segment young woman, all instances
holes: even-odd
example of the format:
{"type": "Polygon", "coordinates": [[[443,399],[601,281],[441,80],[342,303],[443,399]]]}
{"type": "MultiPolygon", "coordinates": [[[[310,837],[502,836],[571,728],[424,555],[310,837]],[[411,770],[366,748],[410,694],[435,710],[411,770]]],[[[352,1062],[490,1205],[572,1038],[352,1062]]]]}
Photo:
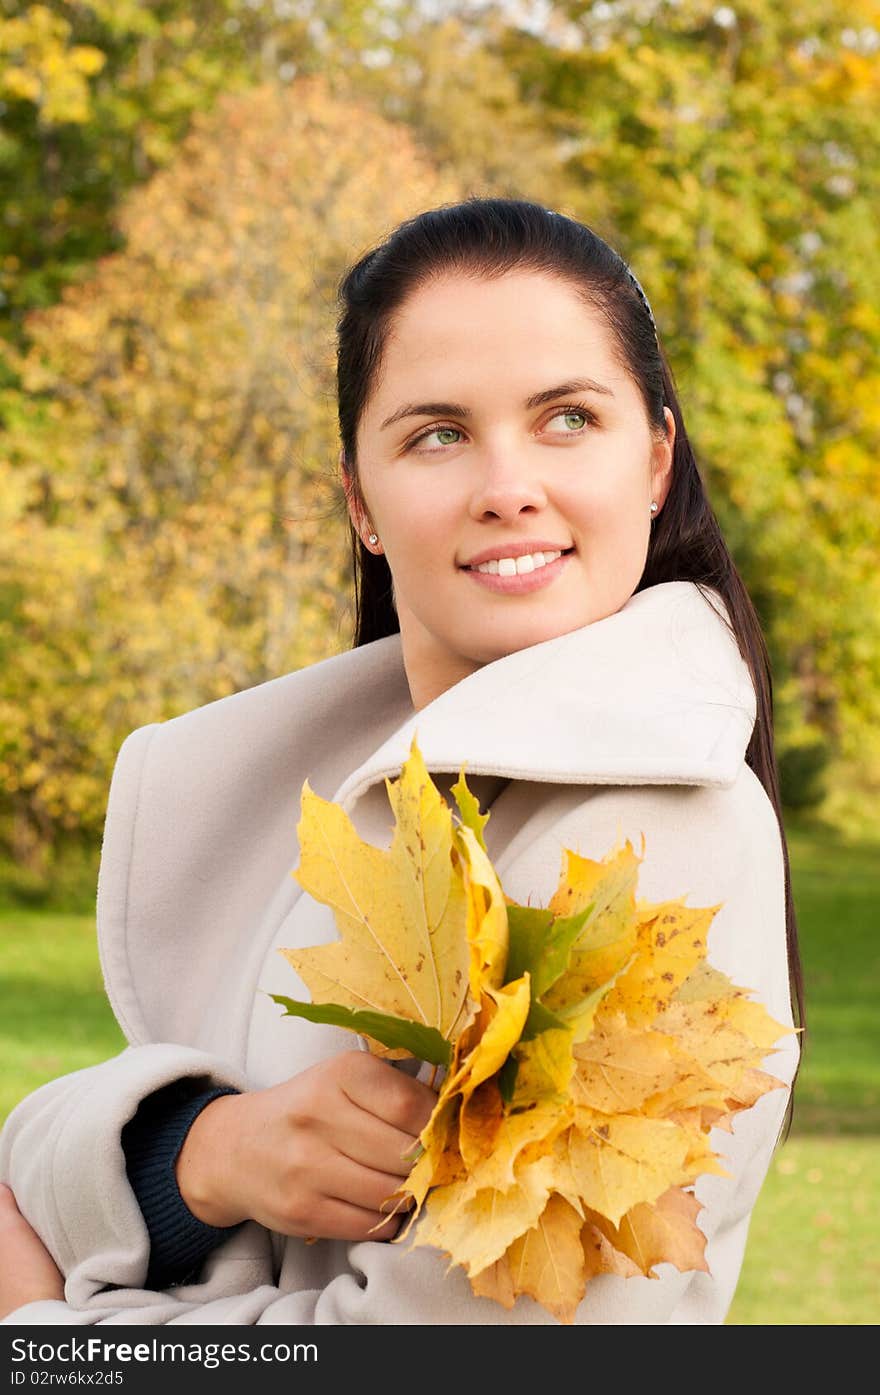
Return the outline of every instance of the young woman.
{"type": "MultiPolygon", "coordinates": [[[[398,775],[414,734],[434,780],[445,793],[463,765],[489,819],[486,842],[507,893],[521,902],[549,900],[566,846],[600,859],[622,838],[646,839],[638,896],[715,906],[708,957],[788,1024],[802,1020],[800,973],[773,746],[770,672],[759,624],[706,497],[647,299],[620,256],[586,226],[525,200],[473,199],[414,217],[352,267],[341,283],[338,378],[342,478],[351,519],[357,605],[356,643],[350,651],[130,736],[122,747],[111,786],[98,892],[98,930],[107,991],[130,1046],[114,1060],[47,1084],[15,1109],[0,1140],[0,1173],[16,1194],[0,1196],[2,1270],[28,1276],[0,1290],[7,1322],[99,1323],[123,1312],[128,1322],[539,1323],[554,1319],[525,1296],[510,1311],[472,1294],[466,1276],[435,1250],[389,1244],[401,1221],[382,1211],[436,1097],[420,1079],[355,1048],[349,1033],[281,1016],[268,992],[309,995],[277,951],[336,938],[332,916],[291,879],[302,781],[346,807],[364,839],[387,843],[391,819],[383,780],[398,775]]],[[[769,1093],[714,1142],[731,1174],[698,1182],[710,1275],[663,1268],[659,1279],[596,1279],[577,1311],[580,1323],[723,1322],[739,1273],[750,1215],[784,1121],[789,1090],[769,1093]]],[[[791,1083],[799,1054],[792,1036],[769,1067],[791,1083]]]]}

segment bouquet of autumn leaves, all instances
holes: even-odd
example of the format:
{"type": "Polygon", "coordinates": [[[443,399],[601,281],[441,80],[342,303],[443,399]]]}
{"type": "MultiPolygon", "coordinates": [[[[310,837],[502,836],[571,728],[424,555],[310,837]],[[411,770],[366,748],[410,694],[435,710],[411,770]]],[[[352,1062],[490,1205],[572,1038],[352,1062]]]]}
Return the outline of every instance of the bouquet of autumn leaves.
{"type": "Polygon", "coordinates": [[[726,1174],[707,1137],[712,1126],[729,1130],[733,1116],[782,1083],[758,1067],[778,1039],[788,1032],[742,989],[705,962],[707,932],[720,905],[694,909],[679,899],[651,905],[634,897],[639,859],[629,841],[598,862],[564,849],[559,883],[546,908],[519,905],[504,894],[482,834],[487,821],[461,772],[453,788],[457,819],[431,780],[414,739],[398,781],[385,781],[396,825],[387,851],[362,842],[344,811],[303,784],[299,866],[293,874],[314,898],[334,908],[340,941],[301,950],[282,950],[313,996],[310,1004],[271,994],[290,1013],[366,1035],[372,1051],[391,1058],[410,1056],[447,1068],[433,1113],[420,1138],[421,1150],[397,1196],[415,1200],[402,1240],[419,1221],[413,1244],[436,1246],[467,1271],[473,1291],[511,1307],[519,1294],[529,1294],[561,1322],[570,1323],[588,1282],[598,1274],[647,1275],[664,1260],[681,1270],[708,1270],[693,1184],[702,1173],[726,1174]]]}

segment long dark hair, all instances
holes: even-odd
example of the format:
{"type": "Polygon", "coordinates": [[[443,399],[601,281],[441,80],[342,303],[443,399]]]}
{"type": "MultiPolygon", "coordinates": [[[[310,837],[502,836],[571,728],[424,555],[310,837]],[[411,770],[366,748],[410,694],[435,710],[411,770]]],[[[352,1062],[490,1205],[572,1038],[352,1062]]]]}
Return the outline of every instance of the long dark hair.
{"type": "MultiPolygon", "coordinates": [[[[587,305],[604,315],[621,363],[641,392],[651,430],[661,439],[666,436],[664,405],[672,411],[676,424],[671,485],[661,511],[652,522],[646,564],[635,593],[667,581],[688,580],[715,590],[726,604],[731,630],[752,677],[756,695],[756,719],[745,759],[760,780],[776,812],[783,852],[790,993],[795,1026],[805,1026],[803,982],[773,735],[773,697],[769,656],[756,610],[730,554],[709,501],[686,430],[671,371],[656,334],[652,316],[622,257],[588,226],[526,199],[476,197],[426,211],[400,224],[382,243],[364,255],[346,273],[339,284],[340,315],[337,324],[337,383],[343,471],[348,486],[358,492],[356,437],[358,425],[378,372],[391,321],[408,297],[430,278],[449,271],[491,277],[522,270],[548,274],[568,282],[587,305]]],[[[349,522],[355,587],[355,647],[399,631],[387,559],[368,550],[349,522]]]]}

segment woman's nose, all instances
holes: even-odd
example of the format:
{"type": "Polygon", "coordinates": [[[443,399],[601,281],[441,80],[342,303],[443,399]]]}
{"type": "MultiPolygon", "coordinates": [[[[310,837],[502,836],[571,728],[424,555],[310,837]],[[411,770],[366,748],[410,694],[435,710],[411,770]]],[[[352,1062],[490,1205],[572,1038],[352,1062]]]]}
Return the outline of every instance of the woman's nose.
{"type": "Polygon", "coordinates": [[[515,518],[525,509],[539,510],[547,504],[546,493],[536,471],[517,458],[515,452],[484,459],[477,468],[479,472],[471,494],[470,513],[476,519],[482,519],[488,514],[504,520],[515,518]]]}

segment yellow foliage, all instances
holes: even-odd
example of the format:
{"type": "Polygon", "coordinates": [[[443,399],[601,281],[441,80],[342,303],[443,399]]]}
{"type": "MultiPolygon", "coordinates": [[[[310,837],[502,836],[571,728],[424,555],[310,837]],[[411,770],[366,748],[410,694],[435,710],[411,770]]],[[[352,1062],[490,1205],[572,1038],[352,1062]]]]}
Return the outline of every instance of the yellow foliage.
{"type": "Polygon", "coordinates": [[[635,900],[638,859],[629,841],[598,862],[566,850],[549,921],[510,916],[515,904],[504,896],[481,839],[484,821],[462,775],[453,789],[460,817],[455,824],[429,777],[415,739],[398,781],[386,783],[396,822],[391,848],[385,853],[360,842],[343,812],[304,788],[298,876],[305,888],[335,908],[340,943],[285,953],[320,1002],[372,1007],[440,1027],[451,1043],[451,1063],[421,1138],[422,1153],[395,1198],[412,1198],[413,1210],[399,1238],[441,1249],[468,1273],[474,1292],[510,1307],[521,1293],[531,1296],[563,1323],[571,1323],[588,1282],[599,1273],[650,1275],[660,1263],[706,1271],[705,1237],[696,1223],[700,1207],[690,1189],[703,1174],[727,1175],[708,1135],[780,1083],[759,1065],[787,1029],[706,960],[707,932],[719,906],[691,908],[680,899],[651,904],[635,900]],[[518,976],[505,981],[514,958],[518,976]]]}
{"type": "Polygon", "coordinates": [[[456,1037],[474,1014],[467,1008],[468,950],[466,926],[469,910],[464,885],[452,862],[452,815],[415,751],[398,783],[387,782],[395,820],[394,836],[388,852],[363,843],[341,807],[316,795],[306,783],[302,795],[302,816],[298,829],[302,855],[296,878],[316,899],[333,906],[341,941],[310,949],[283,952],[309,988],[314,1003],[334,1002],[354,1009],[366,1008],[407,1018],[438,1029],[444,1037],[456,1037]]]}
{"type": "MultiPolygon", "coordinates": [[[[77,827],[99,836],[114,757],[127,732],[315,661],[345,646],[351,611],[347,524],[335,470],[339,434],[334,412],[333,300],[338,277],[355,256],[416,210],[459,194],[453,174],[438,174],[406,133],[363,103],[335,98],[318,77],[228,99],[197,119],[178,159],[130,197],[121,212],[125,249],[104,259],[56,305],[29,317],[29,352],[9,357],[26,388],[4,419],[0,506],[5,541],[0,577],[7,603],[0,618],[9,713],[0,747],[0,787],[40,828],[77,827]]],[[[84,93],[96,54],[73,46],[63,20],[31,7],[16,21],[0,21],[0,82],[44,83],[44,95],[74,80],[84,93]]]]}

